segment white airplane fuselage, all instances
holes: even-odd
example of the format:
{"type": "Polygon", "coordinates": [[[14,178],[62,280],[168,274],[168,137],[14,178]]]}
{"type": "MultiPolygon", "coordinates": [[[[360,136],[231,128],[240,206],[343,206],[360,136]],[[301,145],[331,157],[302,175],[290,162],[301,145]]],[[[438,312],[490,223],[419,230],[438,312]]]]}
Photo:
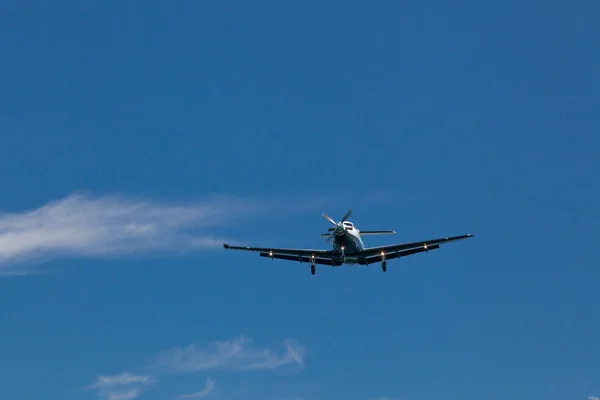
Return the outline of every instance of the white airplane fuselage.
{"type": "Polygon", "coordinates": [[[365,247],[361,237],[359,229],[356,228],[352,222],[346,221],[338,224],[336,228],[331,232],[333,236],[332,243],[334,250],[344,256],[345,256],[345,262],[352,263],[354,258],[360,254],[365,247]]]}

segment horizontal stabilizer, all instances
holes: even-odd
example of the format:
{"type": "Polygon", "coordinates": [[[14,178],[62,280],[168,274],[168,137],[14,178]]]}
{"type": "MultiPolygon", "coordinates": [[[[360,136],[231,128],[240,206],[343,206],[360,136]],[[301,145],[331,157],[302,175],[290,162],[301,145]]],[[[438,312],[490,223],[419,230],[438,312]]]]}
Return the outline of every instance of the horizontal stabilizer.
{"type": "Polygon", "coordinates": [[[360,234],[361,235],[378,235],[391,234],[395,234],[396,232],[392,230],[380,230],[362,231],[361,229],[360,234]]]}

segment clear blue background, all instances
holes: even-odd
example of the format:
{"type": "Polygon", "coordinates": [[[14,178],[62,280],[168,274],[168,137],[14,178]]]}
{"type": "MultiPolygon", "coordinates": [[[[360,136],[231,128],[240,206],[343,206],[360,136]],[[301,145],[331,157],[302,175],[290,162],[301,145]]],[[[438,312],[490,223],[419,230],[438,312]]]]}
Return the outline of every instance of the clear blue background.
{"type": "MultiPolygon", "coordinates": [[[[600,267],[599,236],[600,108],[600,3],[596,1],[448,2],[236,2],[86,1],[68,2],[2,2],[0,14],[0,211],[24,212],[81,189],[99,195],[118,193],[181,202],[211,193],[245,196],[333,196],[324,209],[257,220],[219,232],[251,244],[326,248],[319,234],[328,227],[320,212],[339,218],[351,207],[354,221],[361,229],[396,229],[395,237],[365,238],[367,246],[476,232],[477,238],[444,246],[440,250],[390,262],[386,275],[378,268],[321,268],[313,278],[307,265],[262,259],[255,254],[222,251],[133,260],[58,259],[45,266],[53,274],[0,279],[0,397],[8,399],[92,399],[96,393],[80,390],[97,375],[133,370],[163,348],[246,335],[265,346],[290,336],[306,347],[306,368],[298,373],[213,374],[224,393],[246,382],[256,398],[365,399],[383,395],[407,400],[452,399],[582,399],[600,393],[600,267]]],[[[144,395],[148,400],[168,398],[199,390],[205,381],[202,373],[144,395]]]]}

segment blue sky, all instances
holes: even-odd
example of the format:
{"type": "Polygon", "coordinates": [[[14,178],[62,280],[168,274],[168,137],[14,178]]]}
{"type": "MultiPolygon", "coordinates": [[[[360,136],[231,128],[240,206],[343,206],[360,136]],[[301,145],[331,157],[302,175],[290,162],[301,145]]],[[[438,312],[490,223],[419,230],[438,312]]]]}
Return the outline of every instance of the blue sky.
{"type": "Polygon", "coordinates": [[[143,399],[286,400],[582,399],[600,395],[599,236],[600,54],[598,50],[600,7],[597,1],[492,3],[470,1],[384,2],[220,2],[96,1],[71,2],[3,2],[0,22],[0,124],[0,361],[0,397],[9,399],[143,399]],[[329,227],[321,212],[340,218],[349,207],[360,229],[395,229],[395,236],[365,238],[367,246],[467,233],[478,234],[474,239],[442,246],[440,250],[391,261],[385,275],[378,266],[333,269],[321,267],[313,277],[307,265],[264,259],[255,254],[222,250],[222,240],[252,245],[327,248],[319,234],[329,227]]]}

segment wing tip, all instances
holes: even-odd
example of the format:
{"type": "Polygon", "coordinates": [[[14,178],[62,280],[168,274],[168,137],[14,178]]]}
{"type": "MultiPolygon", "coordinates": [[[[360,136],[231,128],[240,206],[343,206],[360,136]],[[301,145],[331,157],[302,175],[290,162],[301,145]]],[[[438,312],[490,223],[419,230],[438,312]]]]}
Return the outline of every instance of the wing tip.
{"type": "Polygon", "coordinates": [[[228,245],[230,244],[224,243],[223,242],[223,246],[225,249],[229,249],[230,246],[228,245]]]}

